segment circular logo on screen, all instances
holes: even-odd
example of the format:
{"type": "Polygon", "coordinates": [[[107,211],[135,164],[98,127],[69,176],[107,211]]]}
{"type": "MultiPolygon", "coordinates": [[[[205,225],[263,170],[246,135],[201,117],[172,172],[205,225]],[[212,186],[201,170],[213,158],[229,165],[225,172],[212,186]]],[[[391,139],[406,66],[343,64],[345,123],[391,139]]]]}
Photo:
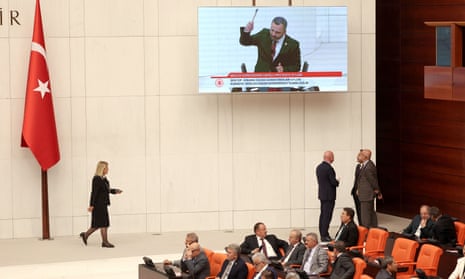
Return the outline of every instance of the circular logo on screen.
{"type": "Polygon", "coordinates": [[[215,82],[216,87],[222,87],[224,85],[224,81],[221,79],[216,79],[215,82]]]}

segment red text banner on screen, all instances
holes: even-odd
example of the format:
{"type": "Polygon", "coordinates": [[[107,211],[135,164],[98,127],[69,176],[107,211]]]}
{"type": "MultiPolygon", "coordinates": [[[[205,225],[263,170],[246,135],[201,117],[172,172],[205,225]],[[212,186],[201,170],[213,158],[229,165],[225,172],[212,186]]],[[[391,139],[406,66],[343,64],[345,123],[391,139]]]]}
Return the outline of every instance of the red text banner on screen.
{"type": "Polygon", "coordinates": [[[211,76],[215,83],[216,87],[221,88],[246,87],[259,87],[263,86],[266,87],[270,86],[278,88],[293,87],[304,87],[309,85],[312,78],[322,78],[327,77],[331,78],[338,77],[342,77],[343,73],[340,71],[321,71],[319,72],[263,72],[251,73],[233,72],[229,73],[225,76],[211,76]]]}

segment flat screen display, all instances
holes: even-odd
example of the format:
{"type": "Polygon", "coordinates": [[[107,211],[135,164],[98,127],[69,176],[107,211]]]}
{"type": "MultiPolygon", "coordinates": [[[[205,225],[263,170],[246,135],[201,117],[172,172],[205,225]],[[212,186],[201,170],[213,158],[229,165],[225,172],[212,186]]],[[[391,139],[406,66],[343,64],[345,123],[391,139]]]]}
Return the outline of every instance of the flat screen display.
{"type": "Polygon", "coordinates": [[[199,93],[223,93],[246,92],[254,93],[285,92],[324,92],[347,91],[347,7],[323,7],[308,6],[304,7],[198,7],[198,35],[199,65],[198,75],[199,93]]]}

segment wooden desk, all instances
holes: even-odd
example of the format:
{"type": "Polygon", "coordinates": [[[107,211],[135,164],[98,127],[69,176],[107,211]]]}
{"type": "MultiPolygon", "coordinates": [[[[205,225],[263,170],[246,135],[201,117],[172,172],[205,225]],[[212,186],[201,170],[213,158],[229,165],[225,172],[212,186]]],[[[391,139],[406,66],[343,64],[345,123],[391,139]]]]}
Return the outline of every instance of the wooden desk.
{"type": "Polygon", "coordinates": [[[139,264],[138,267],[138,278],[141,279],[168,279],[168,276],[165,274],[156,270],[155,269],[144,264],[139,264]]]}
{"type": "Polygon", "coordinates": [[[166,274],[163,268],[163,264],[156,263],[156,268],[150,267],[144,264],[139,264],[138,267],[138,273],[139,279],[184,279],[189,278],[189,275],[184,273],[180,276],[175,276],[171,277],[166,274]]]}

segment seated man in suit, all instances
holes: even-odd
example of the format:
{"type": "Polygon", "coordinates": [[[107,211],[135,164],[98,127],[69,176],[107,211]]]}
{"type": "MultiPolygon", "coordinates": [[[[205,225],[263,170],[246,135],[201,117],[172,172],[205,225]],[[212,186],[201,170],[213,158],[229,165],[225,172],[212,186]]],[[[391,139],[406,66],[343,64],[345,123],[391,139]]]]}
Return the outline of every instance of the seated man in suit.
{"type": "Polygon", "coordinates": [[[443,215],[440,210],[436,207],[430,207],[429,213],[434,223],[431,230],[431,235],[432,239],[437,241],[441,244],[446,245],[455,246],[457,238],[453,219],[447,215],[443,215]]]}
{"type": "Polygon", "coordinates": [[[302,263],[300,269],[306,272],[307,275],[317,275],[321,273],[326,272],[328,268],[328,255],[327,251],[318,245],[318,234],[311,232],[306,235],[305,239],[305,243],[306,249],[302,263]]]}
{"type": "Polygon", "coordinates": [[[227,255],[227,257],[222,266],[220,271],[216,277],[216,279],[247,279],[248,273],[248,269],[244,261],[240,257],[240,246],[236,244],[230,244],[225,248],[227,255]]]}
{"type": "Polygon", "coordinates": [[[244,242],[240,245],[241,249],[241,253],[247,255],[252,254],[252,255],[258,252],[262,252],[267,258],[272,260],[276,260],[280,259],[283,255],[279,250],[280,247],[285,251],[287,250],[288,246],[287,242],[278,238],[274,235],[268,235],[266,227],[264,223],[259,222],[254,225],[254,230],[255,234],[246,236],[244,242]]]}
{"type": "Polygon", "coordinates": [[[344,242],[345,247],[356,246],[357,244],[359,235],[357,226],[353,220],[355,212],[352,208],[343,208],[341,215],[341,223],[340,227],[337,232],[335,237],[335,241],[339,240],[344,242]]]}
{"type": "Polygon", "coordinates": [[[185,257],[181,263],[181,270],[184,272],[189,274],[191,278],[198,279],[204,279],[210,276],[210,267],[208,259],[204,252],[201,249],[200,245],[197,243],[191,243],[185,253],[185,257]]]}
{"type": "Polygon", "coordinates": [[[284,267],[288,267],[292,265],[301,265],[306,248],[304,244],[302,242],[302,234],[300,230],[294,229],[290,231],[289,238],[289,246],[285,254],[282,258],[280,262],[284,267]]]}
{"type": "Polygon", "coordinates": [[[397,263],[392,257],[388,256],[382,260],[382,268],[377,274],[375,279],[393,279],[395,278],[395,274],[397,271],[397,267],[398,269],[397,263]]]}
{"type": "Polygon", "coordinates": [[[402,234],[406,235],[407,236],[414,236],[417,238],[430,238],[431,236],[431,229],[433,225],[433,222],[430,217],[429,212],[429,208],[431,208],[427,205],[422,205],[420,208],[420,213],[414,217],[409,225],[403,230],[402,234]]]}
{"type": "MultiPolygon", "coordinates": [[[[266,271],[268,271],[272,274],[269,279],[277,279],[277,275],[276,271],[268,264],[270,263],[266,256],[262,253],[258,252],[252,255],[252,261],[256,273],[253,279],[260,279],[262,278],[262,274],[266,271]]],[[[264,274],[266,277],[267,272],[264,274]]]]}
{"type": "Polygon", "coordinates": [[[355,272],[355,268],[351,257],[346,253],[346,249],[343,241],[336,241],[334,245],[334,251],[333,268],[329,279],[352,279],[355,272]]]}
{"type": "Polygon", "coordinates": [[[181,267],[181,263],[185,257],[185,254],[188,249],[189,245],[193,243],[198,243],[199,239],[197,234],[193,232],[189,232],[191,233],[187,233],[185,239],[185,247],[183,251],[182,256],[180,260],[176,260],[172,261],[165,259],[163,263],[166,265],[174,265],[178,267],[181,267]]]}

